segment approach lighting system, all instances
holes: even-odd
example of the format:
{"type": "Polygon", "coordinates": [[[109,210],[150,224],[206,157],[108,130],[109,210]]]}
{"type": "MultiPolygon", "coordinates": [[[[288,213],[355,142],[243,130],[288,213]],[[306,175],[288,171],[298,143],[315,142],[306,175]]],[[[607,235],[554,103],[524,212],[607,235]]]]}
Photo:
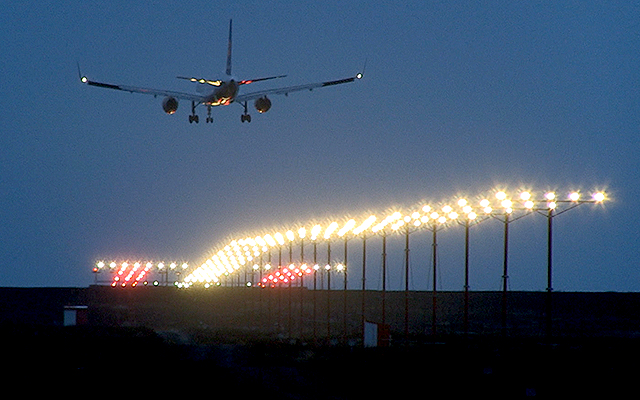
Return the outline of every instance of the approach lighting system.
{"type": "Polygon", "coordinates": [[[382,235],[419,230],[430,231],[472,223],[476,224],[489,218],[512,221],[534,212],[551,218],[583,204],[602,204],[609,198],[604,191],[596,191],[588,195],[580,191],[535,191],[530,189],[511,191],[502,188],[473,196],[457,197],[441,202],[422,202],[418,205],[377,214],[368,213],[363,218],[338,218],[322,223],[301,223],[290,229],[281,229],[259,234],[241,235],[221,245],[204,261],[193,267],[188,262],[139,260],[100,260],[95,262],[92,268],[96,279],[96,284],[108,282],[111,286],[125,288],[152,283],[153,286],[175,286],[179,288],[219,286],[225,282],[231,282],[233,276],[249,273],[260,276],[261,282],[255,281],[246,286],[276,286],[282,283],[299,282],[305,274],[339,272],[341,264],[331,265],[332,261],[323,266],[314,261],[313,265],[291,263],[286,266],[273,265],[270,252],[286,246],[304,246],[304,239],[308,238],[313,245],[334,240],[382,235]],[[99,279],[106,275],[109,280],[99,279]]]}
{"type": "MultiPolygon", "coordinates": [[[[307,237],[311,243],[329,242],[343,238],[360,236],[364,237],[380,234],[404,233],[409,226],[413,231],[423,229],[429,231],[462,225],[467,221],[474,224],[493,217],[500,219],[509,216],[511,221],[531,213],[545,214],[551,211],[556,215],[584,203],[601,204],[607,199],[605,192],[597,191],[588,196],[579,191],[537,191],[529,189],[510,191],[503,187],[473,196],[458,196],[442,202],[422,202],[418,205],[377,214],[368,213],[362,218],[336,218],[323,223],[316,222],[300,223],[286,229],[281,228],[267,233],[242,235],[223,244],[213,251],[213,255],[194,268],[188,268],[179,286],[185,288],[195,286],[218,285],[225,280],[229,281],[232,274],[245,274],[247,270],[262,273],[262,282],[250,286],[272,287],[284,283],[296,283],[303,275],[340,270],[336,265],[327,264],[321,267],[317,262],[311,267],[304,265],[280,266],[258,261],[284,245],[290,246],[307,237]]],[[[129,276],[132,267],[128,266],[121,276],[129,276]]],[[[141,272],[137,269],[130,278],[135,280],[141,272]]],[[[152,264],[158,268],[160,264],[152,264]]]]}
{"type": "Polygon", "coordinates": [[[93,268],[96,284],[104,283],[108,282],[110,286],[125,288],[151,284],[154,286],[163,286],[172,285],[180,280],[180,275],[186,271],[190,265],[186,262],[179,263],[173,262],[168,264],[164,262],[142,261],[108,261],[101,260],[96,262],[93,268]],[[108,280],[101,279],[103,275],[108,275],[108,280]]]}

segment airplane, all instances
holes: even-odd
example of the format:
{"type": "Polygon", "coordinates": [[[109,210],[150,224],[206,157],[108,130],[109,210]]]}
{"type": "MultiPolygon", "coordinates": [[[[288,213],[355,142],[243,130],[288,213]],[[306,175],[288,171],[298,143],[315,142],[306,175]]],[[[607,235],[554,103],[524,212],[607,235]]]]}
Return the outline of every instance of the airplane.
{"type": "Polygon", "coordinates": [[[363,72],[358,73],[354,76],[336,80],[263,90],[244,94],[240,93],[241,86],[263,81],[283,78],[287,75],[282,75],[246,80],[236,80],[231,74],[232,34],[232,20],[230,20],[226,69],[226,79],[213,80],[202,78],[178,76],[177,78],[190,81],[198,84],[197,90],[198,94],[194,94],[167,90],[163,90],[92,81],[80,73],[80,68],[78,64],[78,73],[82,83],[92,86],[135,93],[147,94],[156,96],[164,96],[162,107],[165,113],[174,114],[178,108],[179,100],[191,101],[191,113],[189,117],[189,123],[199,123],[199,117],[196,113],[196,109],[200,104],[207,108],[206,123],[212,123],[211,108],[217,106],[226,106],[237,102],[244,107],[244,112],[241,116],[241,122],[251,122],[251,116],[248,112],[248,101],[254,101],[254,106],[260,114],[267,112],[271,107],[271,101],[266,95],[287,95],[292,92],[307,90],[311,91],[316,88],[333,86],[353,82],[362,78],[363,72]]]}

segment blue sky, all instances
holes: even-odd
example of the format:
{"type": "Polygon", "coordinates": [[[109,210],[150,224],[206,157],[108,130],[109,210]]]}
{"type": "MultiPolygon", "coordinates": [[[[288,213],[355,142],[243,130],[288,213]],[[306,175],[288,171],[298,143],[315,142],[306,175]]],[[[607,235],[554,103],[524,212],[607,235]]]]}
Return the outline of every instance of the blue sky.
{"type": "MultiPolygon", "coordinates": [[[[186,5],[145,2],[37,2],[9,3],[0,15],[2,67],[0,134],[0,286],[85,286],[93,282],[92,263],[99,258],[181,259],[200,263],[213,248],[236,234],[416,204],[424,200],[438,202],[459,195],[473,196],[491,189],[528,186],[545,190],[607,190],[612,199],[604,208],[584,206],[555,219],[554,286],[555,290],[640,291],[639,239],[640,95],[640,3],[636,1],[413,2],[393,3],[329,1],[321,2],[192,2],[186,5]],[[255,89],[336,79],[354,75],[366,63],[366,78],[353,84],[272,97],[273,108],[263,116],[254,112],[251,124],[240,124],[241,106],[213,109],[214,124],[188,124],[189,106],[182,102],[175,116],[164,115],[160,98],[88,87],[79,83],[76,62],[92,80],[191,92],[191,83],[175,79],[179,74],[219,78],[225,69],[228,21],[234,19],[233,73],[238,79],[287,74],[284,80],[254,84],[255,89]]],[[[543,291],[546,286],[546,220],[534,217],[512,224],[510,250],[510,289],[543,291]]],[[[472,290],[499,290],[502,264],[502,234],[499,222],[479,225],[472,247],[472,290]]],[[[461,228],[442,232],[439,265],[443,290],[461,290],[461,228]]],[[[417,289],[427,288],[429,253],[427,234],[416,234],[412,255],[412,286],[417,289]]],[[[391,287],[402,287],[402,239],[393,242],[391,287]]],[[[379,245],[372,240],[369,256],[372,288],[376,288],[380,260],[379,245]]]]}

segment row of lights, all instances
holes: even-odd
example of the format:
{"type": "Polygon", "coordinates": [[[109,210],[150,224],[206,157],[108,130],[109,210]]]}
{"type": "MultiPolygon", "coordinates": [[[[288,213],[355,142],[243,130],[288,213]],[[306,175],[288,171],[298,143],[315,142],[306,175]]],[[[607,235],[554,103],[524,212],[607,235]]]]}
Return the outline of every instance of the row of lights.
{"type": "MultiPolygon", "coordinates": [[[[126,261],[118,263],[114,261],[107,263],[103,261],[98,261],[93,268],[93,273],[100,273],[104,271],[113,274],[111,285],[113,287],[119,286],[124,287],[130,286],[135,287],[140,283],[146,284],[149,275],[154,269],[160,273],[167,273],[170,271],[185,271],[189,267],[188,263],[184,263],[180,264],[173,262],[167,265],[163,261],[156,264],[152,262],[138,262],[130,263],[126,261]]],[[[156,286],[160,283],[154,280],[154,285],[156,286]]]]}
{"type": "Polygon", "coordinates": [[[359,224],[355,219],[350,219],[340,227],[338,222],[332,221],[323,228],[321,224],[316,224],[310,229],[302,227],[282,233],[278,232],[232,240],[183,279],[188,287],[195,283],[218,284],[221,276],[233,273],[254,261],[258,257],[266,253],[272,248],[281,248],[297,239],[303,240],[308,239],[314,242],[324,239],[328,241],[335,237],[345,237],[350,233],[355,236],[369,233],[384,234],[387,228],[396,231],[407,224],[415,226],[439,224],[444,226],[463,217],[473,221],[481,215],[510,214],[517,210],[529,211],[546,210],[556,210],[560,204],[567,203],[577,204],[584,203],[603,203],[606,197],[604,192],[593,193],[590,199],[583,200],[580,192],[570,192],[565,199],[558,198],[556,192],[545,192],[541,199],[536,199],[530,191],[522,191],[510,196],[506,191],[500,190],[489,196],[481,198],[476,205],[464,198],[459,198],[448,204],[438,207],[427,205],[420,206],[417,211],[403,213],[396,211],[381,219],[372,214],[359,224]]]}
{"type": "MultiPolygon", "coordinates": [[[[340,272],[346,271],[346,266],[342,263],[338,263],[334,265],[328,264],[322,266],[318,264],[311,266],[305,263],[299,265],[292,263],[286,266],[277,268],[276,272],[270,272],[272,268],[271,264],[267,263],[261,269],[267,273],[256,285],[260,287],[274,287],[281,284],[287,284],[292,283],[304,276],[323,270],[329,272],[333,270],[340,272]]],[[[186,288],[198,283],[202,283],[206,289],[219,283],[219,279],[215,279],[207,280],[201,271],[196,270],[177,286],[181,288],[186,288]]],[[[255,271],[259,271],[262,267],[258,264],[254,264],[252,268],[255,271]]],[[[251,281],[247,281],[246,286],[250,287],[255,285],[251,281]]]]}

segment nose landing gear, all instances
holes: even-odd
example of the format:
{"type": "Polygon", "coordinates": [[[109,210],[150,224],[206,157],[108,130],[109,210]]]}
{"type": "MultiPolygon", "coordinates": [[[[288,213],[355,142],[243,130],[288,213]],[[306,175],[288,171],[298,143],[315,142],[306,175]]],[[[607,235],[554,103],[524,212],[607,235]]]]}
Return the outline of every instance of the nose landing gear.
{"type": "Polygon", "coordinates": [[[213,118],[211,116],[211,105],[207,106],[207,114],[206,123],[213,123],[213,118]]]}

